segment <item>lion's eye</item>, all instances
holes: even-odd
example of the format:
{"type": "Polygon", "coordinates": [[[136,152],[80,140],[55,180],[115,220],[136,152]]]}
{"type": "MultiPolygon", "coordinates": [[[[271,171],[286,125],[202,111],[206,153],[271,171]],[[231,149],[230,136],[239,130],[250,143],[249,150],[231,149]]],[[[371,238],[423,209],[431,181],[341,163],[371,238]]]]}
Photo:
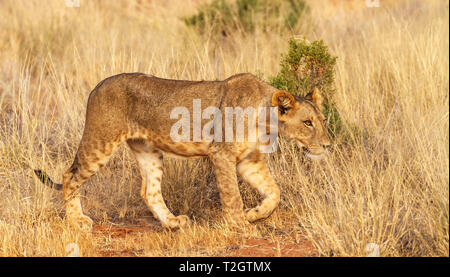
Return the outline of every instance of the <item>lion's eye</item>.
{"type": "Polygon", "coordinates": [[[304,120],[304,124],[309,127],[312,126],[312,122],[310,120],[306,120],[305,122],[304,120]]]}

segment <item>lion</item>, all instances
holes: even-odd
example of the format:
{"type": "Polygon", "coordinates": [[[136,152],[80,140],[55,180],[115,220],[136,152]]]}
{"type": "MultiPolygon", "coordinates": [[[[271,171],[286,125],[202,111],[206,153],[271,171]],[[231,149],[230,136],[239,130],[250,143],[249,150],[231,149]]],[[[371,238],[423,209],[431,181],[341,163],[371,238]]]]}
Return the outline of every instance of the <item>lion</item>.
{"type": "MultiPolygon", "coordinates": [[[[137,160],[142,177],[141,195],[147,206],[165,228],[179,228],[190,224],[190,219],[185,215],[175,216],[166,206],[161,191],[161,181],[163,173],[163,154],[184,158],[208,157],[212,162],[224,215],[233,224],[246,224],[268,217],[278,205],[280,200],[280,190],[269,171],[259,147],[262,142],[250,140],[247,134],[242,141],[221,141],[202,139],[198,141],[175,141],[171,135],[173,118],[170,112],[177,107],[185,107],[188,111],[192,111],[196,99],[200,99],[203,106],[214,107],[223,114],[227,107],[272,107],[275,114],[276,124],[267,129],[275,127],[280,135],[292,140],[305,150],[307,156],[314,160],[322,157],[331,143],[326,126],[325,117],[321,111],[323,98],[317,88],[304,97],[293,96],[289,92],[277,89],[249,73],[238,74],[221,81],[192,81],[164,79],[141,73],[124,73],[104,79],[91,92],[88,99],[84,131],[72,165],[63,175],[63,184],[54,183],[42,170],[35,170],[36,174],[42,182],[58,190],[63,190],[66,218],[70,224],[84,228],[92,228],[93,221],[83,213],[79,193],[80,187],[100,168],[105,164],[121,143],[126,142],[137,160]],[[237,173],[252,187],[262,195],[262,201],[256,207],[244,210],[241,196],[238,188],[237,173]]],[[[245,121],[248,127],[249,118],[246,114],[245,121]]],[[[206,122],[206,118],[201,118],[201,122],[206,122]]],[[[219,130],[225,126],[218,124],[219,130]]]]}

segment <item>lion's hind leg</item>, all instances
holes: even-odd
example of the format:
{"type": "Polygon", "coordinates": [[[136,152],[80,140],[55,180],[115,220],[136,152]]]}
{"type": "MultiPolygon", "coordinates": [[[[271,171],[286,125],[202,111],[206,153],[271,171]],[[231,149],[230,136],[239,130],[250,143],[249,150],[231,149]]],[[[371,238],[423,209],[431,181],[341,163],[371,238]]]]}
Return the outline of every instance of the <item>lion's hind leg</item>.
{"type": "Polygon", "coordinates": [[[164,201],[161,190],[161,180],[163,172],[163,157],[160,151],[152,147],[149,143],[142,139],[129,139],[127,142],[134,154],[139,165],[142,177],[141,195],[147,205],[153,214],[161,223],[165,228],[173,228],[182,227],[187,225],[191,222],[188,217],[184,215],[176,216],[171,213],[167,207],[164,201]]]}
{"type": "Polygon", "coordinates": [[[92,226],[92,220],[84,214],[81,205],[79,191],[82,185],[101,167],[106,163],[115,150],[125,138],[125,136],[120,136],[117,140],[108,142],[99,139],[94,142],[91,138],[88,142],[88,136],[83,137],[79,147],[74,161],[71,167],[63,176],[63,191],[65,203],[66,215],[67,219],[71,225],[78,226],[82,228],[90,229],[92,226]]]}

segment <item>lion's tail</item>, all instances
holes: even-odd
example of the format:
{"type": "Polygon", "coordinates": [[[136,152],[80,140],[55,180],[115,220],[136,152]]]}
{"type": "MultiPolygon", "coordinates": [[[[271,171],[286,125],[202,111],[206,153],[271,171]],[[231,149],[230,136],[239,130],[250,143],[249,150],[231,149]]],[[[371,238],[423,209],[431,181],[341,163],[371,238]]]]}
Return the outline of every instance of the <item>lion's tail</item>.
{"type": "Polygon", "coordinates": [[[41,170],[35,169],[34,172],[43,184],[47,185],[52,188],[58,190],[62,190],[63,188],[63,186],[64,185],[53,182],[50,178],[45,172],[41,170]]]}

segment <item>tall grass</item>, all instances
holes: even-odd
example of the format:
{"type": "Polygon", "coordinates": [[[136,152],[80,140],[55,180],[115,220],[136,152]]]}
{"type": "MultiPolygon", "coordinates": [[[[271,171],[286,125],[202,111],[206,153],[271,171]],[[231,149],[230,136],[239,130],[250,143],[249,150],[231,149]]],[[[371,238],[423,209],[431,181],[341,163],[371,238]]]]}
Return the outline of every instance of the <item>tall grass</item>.
{"type": "MultiPolygon", "coordinates": [[[[195,13],[198,1],[188,1],[182,6],[175,1],[81,1],[81,8],[68,8],[62,0],[39,1],[35,0],[19,1],[5,0],[0,2],[0,224],[0,256],[62,256],[67,243],[78,242],[83,255],[101,255],[100,249],[117,249],[137,245],[139,255],[227,255],[227,247],[240,242],[247,234],[237,234],[222,223],[217,188],[207,160],[186,161],[165,159],[163,191],[167,204],[175,214],[184,213],[195,219],[194,227],[176,232],[158,229],[137,238],[117,242],[87,233],[77,233],[66,225],[62,208],[62,195],[43,186],[32,175],[32,168],[43,168],[57,181],[72,162],[83,130],[85,106],[90,90],[101,80],[116,73],[140,71],[166,78],[187,79],[222,79],[236,73],[247,72],[259,73],[263,78],[275,75],[279,69],[280,53],[286,52],[289,37],[303,35],[313,40],[322,38],[330,51],[337,56],[335,101],[341,117],[362,129],[366,135],[354,134],[354,145],[346,145],[337,137],[332,153],[323,161],[316,163],[304,160],[295,146],[282,140],[278,152],[267,157],[270,168],[283,193],[280,206],[271,217],[256,224],[260,236],[276,239],[279,233],[303,232],[321,255],[347,256],[366,255],[365,246],[371,242],[379,244],[381,256],[449,256],[449,58],[448,1],[381,1],[381,7],[348,10],[332,1],[308,1],[312,11],[303,19],[308,26],[299,26],[288,34],[257,30],[248,34],[231,34],[224,40],[205,34],[199,34],[186,27],[181,18],[195,13]]],[[[140,177],[133,156],[123,145],[107,165],[85,184],[84,210],[98,223],[131,224],[152,216],[139,196],[140,177]]],[[[256,204],[260,197],[244,184],[240,185],[246,207],[256,204]]]]}

